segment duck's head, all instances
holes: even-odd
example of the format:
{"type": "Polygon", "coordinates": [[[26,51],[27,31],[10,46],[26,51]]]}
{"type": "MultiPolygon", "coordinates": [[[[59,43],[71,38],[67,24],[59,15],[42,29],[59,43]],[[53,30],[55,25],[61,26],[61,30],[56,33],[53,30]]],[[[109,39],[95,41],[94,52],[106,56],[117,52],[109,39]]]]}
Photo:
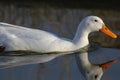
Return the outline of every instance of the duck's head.
{"type": "Polygon", "coordinates": [[[115,34],[107,28],[101,18],[100,18],[96,16],[89,16],[85,18],[84,18],[80,24],[80,25],[85,27],[89,32],[98,31],[103,33],[113,38],[117,38],[117,35],[115,34]]]}

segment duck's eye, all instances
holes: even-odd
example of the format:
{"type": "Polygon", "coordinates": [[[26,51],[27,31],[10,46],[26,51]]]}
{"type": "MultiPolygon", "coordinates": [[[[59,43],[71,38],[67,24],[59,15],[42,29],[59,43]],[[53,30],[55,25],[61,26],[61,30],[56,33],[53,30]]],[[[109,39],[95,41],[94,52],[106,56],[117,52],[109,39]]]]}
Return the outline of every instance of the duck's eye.
{"type": "Polygon", "coordinates": [[[96,22],[98,22],[98,20],[93,20],[96,22]]]}

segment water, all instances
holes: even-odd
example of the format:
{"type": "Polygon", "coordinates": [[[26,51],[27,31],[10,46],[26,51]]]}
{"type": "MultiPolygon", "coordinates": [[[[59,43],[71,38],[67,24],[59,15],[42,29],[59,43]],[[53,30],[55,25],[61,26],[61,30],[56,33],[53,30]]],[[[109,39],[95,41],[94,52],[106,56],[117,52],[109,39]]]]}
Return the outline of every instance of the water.
{"type": "Polygon", "coordinates": [[[0,69],[0,73],[1,77],[0,78],[4,80],[51,80],[49,79],[54,80],[66,80],[81,79],[81,76],[79,71],[76,65],[76,63],[74,57],[70,55],[65,55],[67,56],[62,56],[45,63],[37,64],[33,64],[29,65],[21,66],[10,68],[0,69]]]}
{"type": "MultiPolygon", "coordinates": [[[[120,13],[119,11],[105,10],[97,10],[77,9],[62,8],[42,7],[25,7],[14,5],[7,5],[1,4],[0,7],[0,21],[9,23],[23,26],[28,27],[36,28],[52,32],[58,35],[58,36],[67,37],[72,39],[74,35],[78,25],[81,19],[86,16],[91,15],[96,15],[101,17],[104,21],[112,30],[117,31],[115,30],[119,31],[120,29],[119,24],[120,26],[120,13]]],[[[54,59],[51,61],[43,63],[38,64],[37,62],[33,64],[27,64],[25,65],[8,68],[1,68],[0,71],[0,79],[3,80],[84,80],[83,76],[81,74],[78,69],[75,59],[74,55],[64,55],[54,59]]],[[[115,47],[119,47],[120,45],[119,40],[114,40],[102,35],[97,33],[97,35],[94,35],[91,39],[92,41],[101,42],[99,43],[103,46],[115,47]]],[[[118,62],[109,68],[105,73],[102,80],[111,80],[115,79],[118,80],[120,79],[119,75],[120,71],[119,69],[120,63],[118,62]]],[[[38,59],[40,58],[36,58],[34,59],[38,59]]],[[[21,63],[16,64],[17,65],[21,63]]],[[[20,62],[23,63],[25,62],[20,62]]]]}
{"type": "MultiPolygon", "coordinates": [[[[17,56],[0,56],[0,73],[1,77],[0,78],[4,80],[38,80],[51,80],[49,79],[56,80],[76,80],[81,79],[79,80],[84,80],[84,78],[80,72],[78,67],[76,63],[75,56],[74,54],[65,55],[53,54],[45,54],[41,55],[35,55],[17,56]]],[[[119,49],[105,48],[98,49],[99,53],[95,54],[96,51],[91,53],[89,53],[89,59],[92,63],[97,64],[105,62],[120,57],[120,51],[119,49]]],[[[119,79],[119,62],[108,68],[108,69],[103,76],[102,80],[108,80],[110,77],[110,80],[113,80],[114,78],[119,79]]]]}
{"type": "MultiPolygon", "coordinates": [[[[0,68],[0,76],[1,74],[0,78],[3,80],[84,80],[84,78],[80,72],[77,66],[75,59],[74,54],[71,55],[64,55],[51,60],[47,62],[38,64],[37,62],[33,62],[31,65],[31,62],[28,62],[24,65],[19,66],[21,62],[20,63],[18,62],[16,67],[12,67],[12,65],[15,65],[13,64],[12,63],[10,68],[4,68],[6,67],[0,68]]],[[[120,63],[119,62],[113,65],[109,68],[108,69],[103,76],[102,80],[113,80],[115,78],[117,80],[119,80],[120,77],[119,76],[120,71],[119,70],[120,63]]],[[[40,59],[40,57],[36,57],[32,60],[39,59],[40,59]]],[[[19,59],[20,58],[16,59],[19,60],[19,59]]]]}

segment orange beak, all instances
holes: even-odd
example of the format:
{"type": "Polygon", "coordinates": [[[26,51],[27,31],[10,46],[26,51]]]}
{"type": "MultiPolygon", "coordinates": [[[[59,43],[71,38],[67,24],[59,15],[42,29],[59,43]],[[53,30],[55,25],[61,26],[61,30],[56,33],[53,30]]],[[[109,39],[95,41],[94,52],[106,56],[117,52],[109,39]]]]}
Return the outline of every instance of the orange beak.
{"type": "Polygon", "coordinates": [[[101,29],[99,31],[113,38],[117,38],[117,35],[115,34],[111,31],[104,25],[103,25],[101,29]]]}

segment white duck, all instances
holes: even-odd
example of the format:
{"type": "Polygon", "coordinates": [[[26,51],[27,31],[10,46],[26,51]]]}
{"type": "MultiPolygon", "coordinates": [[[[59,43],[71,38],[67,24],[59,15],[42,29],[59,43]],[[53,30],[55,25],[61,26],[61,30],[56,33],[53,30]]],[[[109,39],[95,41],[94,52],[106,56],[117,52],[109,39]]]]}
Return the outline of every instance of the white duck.
{"type": "Polygon", "coordinates": [[[61,38],[55,35],[45,31],[34,29],[27,28],[19,26],[9,24],[5,23],[0,23],[0,50],[3,51],[12,51],[21,50],[37,52],[45,53],[54,52],[66,52],[79,50],[81,48],[89,44],[88,37],[89,33],[96,31],[99,31],[104,33],[113,38],[117,38],[117,36],[108,29],[105,25],[103,21],[99,17],[95,16],[89,16],[85,18],[80,22],[80,23],[78,27],[77,31],[74,38],[72,40],[65,38],[61,38]]]}

